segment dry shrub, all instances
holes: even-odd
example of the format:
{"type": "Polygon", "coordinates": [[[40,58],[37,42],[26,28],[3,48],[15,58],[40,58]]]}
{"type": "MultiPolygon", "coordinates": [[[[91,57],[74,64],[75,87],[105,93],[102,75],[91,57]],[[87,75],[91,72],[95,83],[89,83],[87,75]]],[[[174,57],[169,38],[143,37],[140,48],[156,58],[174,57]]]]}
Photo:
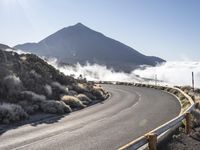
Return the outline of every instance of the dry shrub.
{"type": "Polygon", "coordinates": [[[97,100],[97,97],[92,94],[93,93],[88,92],[84,92],[85,95],[89,98],[93,100],[97,100]]]}
{"type": "Polygon", "coordinates": [[[94,86],[94,87],[91,92],[92,92],[92,93],[97,99],[101,100],[105,100],[107,97],[108,93],[107,93],[102,89],[104,88],[94,86]]]}
{"type": "Polygon", "coordinates": [[[185,99],[185,97],[180,91],[179,93],[178,91],[177,96],[181,101],[185,99]]]}
{"type": "Polygon", "coordinates": [[[29,114],[33,114],[37,112],[38,112],[39,108],[40,108],[39,105],[33,104],[34,105],[29,105],[25,107],[23,107],[25,111],[29,114]]]}
{"type": "Polygon", "coordinates": [[[179,88],[183,91],[186,90],[190,91],[189,90],[192,88],[190,86],[183,86],[179,88]]]}
{"type": "Polygon", "coordinates": [[[196,101],[195,109],[196,108],[198,110],[200,110],[200,101],[196,101]]]}
{"type": "Polygon", "coordinates": [[[200,94],[200,89],[196,88],[198,89],[195,89],[195,92],[198,94],[200,94]]]}
{"type": "Polygon", "coordinates": [[[34,104],[25,100],[24,100],[22,101],[21,101],[18,103],[25,111],[26,112],[29,114],[33,114],[37,112],[38,111],[40,107],[39,104],[34,103],[36,104],[34,104]]]}
{"type": "Polygon", "coordinates": [[[69,90],[69,95],[74,96],[78,94],[77,92],[73,90],[69,90]]]}
{"type": "Polygon", "coordinates": [[[72,111],[70,107],[63,102],[62,101],[48,100],[49,101],[45,101],[41,103],[41,110],[46,113],[59,114],[70,113],[72,111]]]}
{"type": "Polygon", "coordinates": [[[83,83],[78,83],[73,85],[73,89],[79,93],[89,92],[89,89],[87,85],[83,83]]]}
{"type": "Polygon", "coordinates": [[[172,88],[168,91],[171,93],[177,96],[178,96],[179,92],[175,89],[172,89],[172,88]]]}
{"type": "Polygon", "coordinates": [[[189,90],[187,89],[182,90],[187,94],[189,93],[189,90]]]}
{"type": "Polygon", "coordinates": [[[46,97],[43,95],[38,94],[33,92],[34,91],[24,91],[20,93],[22,94],[20,95],[24,98],[23,99],[31,100],[30,101],[38,103],[36,102],[42,102],[46,100],[46,97]]]}
{"type": "Polygon", "coordinates": [[[189,105],[190,107],[190,104],[187,99],[184,99],[180,102],[182,102],[182,108],[188,108],[189,105]]]}
{"type": "Polygon", "coordinates": [[[167,87],[166,86],[165,91],[170,92],[171,88],[167,87]]]}
{"type": "Polygon", "coordinates": [[[27,119],[28,117],[28,115],[23,109],[20,105],[7,103],[4,103],[0,105],[0,122],[6,124],[10,123],[11,122],[19,121],[20,120],[27,119]]]}
{"type": "Polygon", "coordinates": [[[63,95],[65,96],[62,96],[61,100],[66,104],[70,106],[72,108],[85,108],[85,105],[76,97],[67,95],[63,95]]]}
{"type": "Polygon", "coordinates": [[[78,97],[77,98],[80,100],[81,100],[82,103],[86,105],[92,102],[92,101],[89,97],[84,94],[80,94],[76,96],[78,97]]]}
{"type": "Polygon", "coordinates": [[[192,117],[193,121],[192,119],[193,123],[192,121],[193,125],[194,126],[195,126],[199,127],[200,125],[200,110],[198,109],[192,109],[191,111],[192,117]]]}
{"type": "Polygon", "coordinates": [[[47,96],[51,96],[53,91],[52,92],[52,87],[50,85],[46,84],[44,87],[45,92],[47,96]]]}
{"type": "Polygon", "coordinates": [[[159,86],[156,88],[159,90],[165,90],[165,87],[159,86]]]}
{"type": "Polygon", "coordinates": [[[60,84],[59,82],[53,82],[51,83],[52,87],[53,87],[58,89],[62,92],[66,94],[68,94],[68,87],[60,84]]]}
{"type": "Polygon", "coordinates": [[[14,92],[19,91],[20,91],[22,87],[22,83],[19,77],[18,77],[14,75],[10,75],[6,76],[3,80],[4,85],[5,85],[8,91],[7,90],[8,94],[16,93],[14,92]]]}
{"type": "MultiPolygon", "coordinates": [[[[200,103],[200,96],[199,96],[195,98],[195,101],[199,103],[200,103]]],[[[200,108],[199,107],[199,109],[200,109],[200,108]]]]}

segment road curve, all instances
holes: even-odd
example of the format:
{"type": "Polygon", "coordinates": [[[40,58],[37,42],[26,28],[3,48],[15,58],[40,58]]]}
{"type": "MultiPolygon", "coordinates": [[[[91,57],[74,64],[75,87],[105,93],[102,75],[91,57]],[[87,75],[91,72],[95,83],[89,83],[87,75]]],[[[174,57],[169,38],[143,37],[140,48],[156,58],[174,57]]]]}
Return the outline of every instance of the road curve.
{"type": "Polygon", "coordinates": [[[11,149],[30,150],[99,150],[114,150],[151,130],[168,121],[178,115],[180,112],[181,107],[177,99],[173,96],[167,93],[153,89],[119,85],[103,85],[112,95],[109,99],[103,102],[79,111],[70,114],[62,118],[56,122],[49,120],[49,123],[42,123],[34,126],[32,125],[24,125],[12,130],[9,130],[0,135],[0,149],[3,150],[11,149]]]}

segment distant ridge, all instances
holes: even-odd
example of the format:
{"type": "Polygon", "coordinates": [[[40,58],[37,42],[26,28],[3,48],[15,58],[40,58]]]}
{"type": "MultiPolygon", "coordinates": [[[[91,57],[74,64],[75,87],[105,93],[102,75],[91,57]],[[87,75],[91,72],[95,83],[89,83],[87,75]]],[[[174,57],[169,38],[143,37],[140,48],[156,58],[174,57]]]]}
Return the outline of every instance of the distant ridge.
{"type": "Polygon", "coordinates": [[[0,44],[0,49],[3,50],[7,49],[11,49],[12,48],[8,46],[3,44],[0,44]]]}
{"type": "Polygon", "coordinates": [[[79,62],[79,63],[84,64],[88,62],[92,64],[96,63],[99,64],[114,68],[117,71],[122,71],[129,72],[136,68],[140,65],[148,65],[153,66],[157,64],[166,61],[160,58],[152,56],[146,56],[142,54],[130,47],[122,43],[110,38],[105,36],[101,33],[95,31],[91,29],[80,23],[75,24],[77,25],[67,27],[60,30],[37,43],[27,43],[15,46],[14,48],[20,49],[40,55],[50,57],[56,57],[61,61],[65,63],[72,64],[79,62]]]}

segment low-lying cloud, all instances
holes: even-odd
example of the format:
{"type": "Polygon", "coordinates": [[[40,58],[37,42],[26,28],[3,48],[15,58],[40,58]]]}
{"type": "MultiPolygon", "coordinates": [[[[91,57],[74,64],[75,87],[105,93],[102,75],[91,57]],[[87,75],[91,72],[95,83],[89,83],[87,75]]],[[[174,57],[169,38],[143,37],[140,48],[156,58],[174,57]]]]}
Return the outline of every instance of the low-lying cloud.
{"type": "Polygon", "coordinates": [[[154,78],[156,74],[157,75],[157,79],[160,80],[161,80],[170,84],[177,85],[191,85],[192,81],[192,72],[194,72],[195,84],[196,87],[200,87],[200,62],[186,61],[176,61],[178,62],[172,61],[171,62],[167,62],[163,64],[159,65],[155,67],[149,67],[143,70],[138,69],[133,72],[141,77],[150,78],[154,78]]]}
{"type": "Polygon", "coordinates": [[[158,65],[155,67],[147,67],[144,69],[139,69],[135,70],[130,73],[119,72],[115,72],[113,69],[109,69],[105,66],[103,66],[96,64],[92,65],[88,63],[84,65],[77,64],[73,66],[59,66],[57,60],[55,59],[50,59],[49,58],[48,63],[52,65],[58,69],[62,72],[67,75],[75,75],[77,78],[80,74],[88,80],[99,81],[112,81],[133,82],[148,82],[142,79],[144,78],[153,79],[155,79],[155,75],[157,75],[157,80],[163,81],[162,82],[162,84],[179,85],[191,85],[192,80],[191,73],[194,72],[195,81],[195,85],[196,87],[200,87],[200,62],[185,61],[181,61],[173,62],[172,61],[168,62],[158,65]],[[140,76],[141,78],[137,77],[140,76]]]}
{"type": "Polygon", "coordinates": [[[130,74],[122,72],[116,72],[112,69],[109,69],[105,66],[100,65],[96,64],[90,65],[92,64],[87,63],[86,65],[80,65],[79,63],[73,66],[69,66],[67,65],[63,66],[59,66],[58,63],[57,59],[55,59],[51,58],[53,59],[48,59],[48,61],[47,62],[59,70],[66,75],[73,75],[77,78],[81,75],[88,80],[93,81],[113,81],[132,82],[139,82],[143,80],[139,78],[132,73],[130,74]]]}
{"type": "Polygon", "coordinates": [[[5,49],[5,51],[11,52],[15,52],[20,55],[23,54],[32,54],[30,52],[26,52],[22,50],[17,49],[13,50],[15,49],[5,49]]]}

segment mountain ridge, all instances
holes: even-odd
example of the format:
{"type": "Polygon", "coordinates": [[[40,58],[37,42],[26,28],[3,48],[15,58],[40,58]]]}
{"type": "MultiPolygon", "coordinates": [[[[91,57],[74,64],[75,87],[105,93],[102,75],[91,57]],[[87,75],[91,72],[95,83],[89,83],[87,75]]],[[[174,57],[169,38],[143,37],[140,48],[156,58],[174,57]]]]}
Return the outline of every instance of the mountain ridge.
{"type": "Polygon", "coordinates": [[[3,44],[0,43],[0,49],[4,50],[6,49],[10,49],[12,48],[7,45],[3,44]]]}
{"type": "Polygon", "coordinates": [[[101,33],[91,29],[81,23],[78,23],[75,25],[63,28],[45,38],[37,43],[27,43],[15,46],[14,48],[24,50],[40,55],[50,57],[55,57],[59,60],[65,63],[72,64],[77,63],[84,64],[88,62],[92,64],[97,63],[95,64],[105,65],[110,68],[112,68],[117,71],[122,71],[129,72],[141,65],[148,65],[153,66],[159,63],[165,62],[166,61],[158,57],[152,56],[147,56],[124,44],[118,41],[108,37],[101,33]]]}

